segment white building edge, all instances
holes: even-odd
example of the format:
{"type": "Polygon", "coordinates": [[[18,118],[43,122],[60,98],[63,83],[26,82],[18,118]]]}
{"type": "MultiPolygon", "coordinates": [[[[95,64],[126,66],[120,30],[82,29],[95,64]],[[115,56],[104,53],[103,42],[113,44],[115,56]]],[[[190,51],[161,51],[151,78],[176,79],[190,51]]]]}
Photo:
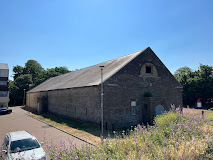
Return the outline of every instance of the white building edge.
{"type": "Polygon", "coordinates": [[[0,63],[0,108],[4,107],[8,107],[9,99],[9,92],[8,88],[9,78],[8,79],[9,75],[9,69],[8,64],[0,63]]]}

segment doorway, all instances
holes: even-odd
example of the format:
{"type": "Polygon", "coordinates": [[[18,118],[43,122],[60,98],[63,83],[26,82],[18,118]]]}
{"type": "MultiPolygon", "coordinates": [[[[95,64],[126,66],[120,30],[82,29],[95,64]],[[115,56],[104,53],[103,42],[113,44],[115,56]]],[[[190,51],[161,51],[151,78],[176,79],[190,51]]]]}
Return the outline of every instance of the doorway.
{"type": "Polygon", "coordinates": [[[155,107],[155,116],[160,115],[164,113],[164,107],[162,105],[158,105],[156,106],[155,107]]]}

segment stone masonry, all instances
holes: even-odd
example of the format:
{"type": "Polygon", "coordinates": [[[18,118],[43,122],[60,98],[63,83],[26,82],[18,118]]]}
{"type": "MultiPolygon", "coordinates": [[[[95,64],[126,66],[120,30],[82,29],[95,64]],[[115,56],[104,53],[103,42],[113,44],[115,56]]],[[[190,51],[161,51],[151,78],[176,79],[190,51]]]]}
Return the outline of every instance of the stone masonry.
{"type": "MultiPolygon", "coordinates": [[[[182,107],[182,90],[181,86],[165,66],[149,47],[148,47],[116,72],[114,74],[104,81],[104,128],[111,129],[129,127],[129,126],[144,123],[151,123],[157,112],[156,110],[156,106],[162,106],[164,110],[169,110],[171,104],[182,107]],[[146,92],[152,93],[153,97],[143,97],[146,92]]],[[[101,117],[100,98],[101,95],[100,90],[100,84],[96,85],[87,86],[63,89],[59,89],[35,92],[27,92],[27,106],[33,110],[41,112],[46,111],[54,113],[75,119],[91,123],[96,125],[100,124],[101,117]]],[[[104,69],[102,74],[106,74],[104,69]]]]}

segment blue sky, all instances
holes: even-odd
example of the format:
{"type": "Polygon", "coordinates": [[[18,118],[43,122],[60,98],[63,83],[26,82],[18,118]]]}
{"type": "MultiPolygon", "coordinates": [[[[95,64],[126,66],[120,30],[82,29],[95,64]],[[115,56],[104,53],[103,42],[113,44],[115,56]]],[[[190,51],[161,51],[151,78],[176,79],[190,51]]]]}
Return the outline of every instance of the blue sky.
{"type": "Polygon", "coordinates": [[[189,0],[185,1],[181,0],[17,0],[13,1],[9,0],[0,0],[0,63],[8,63],[10,68],[10,75],[12,75],[12,66],[19,65],[23,66],[30,59],[37,60],[45,69],[60,66],[66,66],[70,70],[79,69],[122,56],[138,51],[150,46],[167,67],[172,73],[180,67],[187,66],[193,69],[198,69],[200,63],[213,66],[213,0],[189,0]]]}

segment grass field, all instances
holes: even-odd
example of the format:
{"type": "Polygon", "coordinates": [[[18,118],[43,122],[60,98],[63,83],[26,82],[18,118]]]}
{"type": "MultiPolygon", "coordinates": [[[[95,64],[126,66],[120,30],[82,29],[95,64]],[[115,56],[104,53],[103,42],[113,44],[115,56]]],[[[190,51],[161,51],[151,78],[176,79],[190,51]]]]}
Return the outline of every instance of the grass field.
{"type": "Polygon", "coordinates": [[[91,148],[87,146],[83,148],[78,149],[74,146],[67,147],[66,142],[61,141],[61,143],[56,145],[46,142],[45,146],[49,152],[49,156],[53,159],[122,159],[141,159],[145,160],[158,159],[163,160],[167,159],[171,160],[188,159],[213,159],[213,111],[209,111],[205,112],[205,116],[201,116],[201,110],[185,109],[183,111],[184,114],[175,111],[171,111],[167,112],[160,116],[156,117],[154,122],[155,126],[147,126],[139,125],[137,126],[127,134],[124,132],[120,135],[115,134],[116,138],[112,139],[105,138],[101,145],[91,148]]]}
{"type": "MultiPolygon", "coordinates": [[[[64,130],[74,135],[87,141],[96,145],[100,144],[101,140],[100,135],[101,137],[101,132],[99,127],[88,124],[78,121],[74,120],[61,116],[51,113],[43,113],[39,115],[37,114],[30,113],[30,115],[47,123],[54,126],[64,130]]],[[[183,108],[183,114],[188,114],[202,115],[202,111],[204,111],[204,115],[208,117],[212,117],[213,119],[213,111],[209,110],[193,109],[187,108],[183,108]]],[[[112,131],[104,131],[104,138],[106,138],[111,134],[112,136],[112,131]]],[[[122,133],[122,131],[119,131],[119,133],[122,133]]]]}
{"type": "Polygon", "coordinates": [[[198,116],[198,114],[202,115],[202,111],[204,111],[204,115],[208,116],[213,114],[213,111],[211,110],[198,109],[184,108],[183,109],[183,113],[186,114],[184,113],[193,114],[197,114],[198,116]]]}
{"type": "MultiPolygon", "coordinates": [[[[30,115],[47,123],[54,126],[66,131],[74,135],[91,143],[96,145],[100,144],[101,140],[101,132],[99,127],[94,126],[84,123],[61,116],[56,115],[52,113],[43,113],[39,115],[31,113],[30,114],[30,115]]],[[[105,138],[106,136],[107,138],[108,133],[106,130],[104,133],[105,138]]]]}

